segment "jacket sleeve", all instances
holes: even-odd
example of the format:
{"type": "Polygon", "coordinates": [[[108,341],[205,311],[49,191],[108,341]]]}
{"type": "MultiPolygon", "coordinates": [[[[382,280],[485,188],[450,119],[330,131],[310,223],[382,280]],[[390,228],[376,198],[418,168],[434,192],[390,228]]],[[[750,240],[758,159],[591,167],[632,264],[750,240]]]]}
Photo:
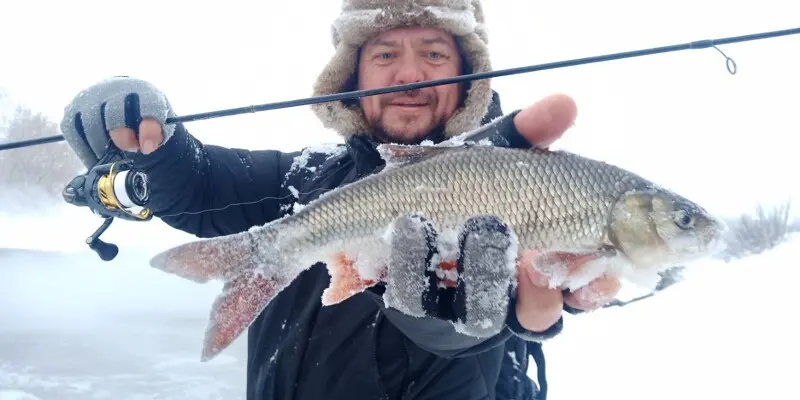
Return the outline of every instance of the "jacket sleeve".
{"type": "Polygon", "coordinates": [[[189,133],[182,124],[178,124],[173,137],[150,155],[138,153],[133,157],[135,167],[147,174],[152,195],[147,206],[155,215],[174,228],[205,238],[241,232],[255,225],[263,224],[278,217],[281,207],[290,206],[294,198],[283,184],[284,175],[288,172],[297,153],[284,153],[274,150],[252,151],[233,149],[203,144],[189,133]]]}

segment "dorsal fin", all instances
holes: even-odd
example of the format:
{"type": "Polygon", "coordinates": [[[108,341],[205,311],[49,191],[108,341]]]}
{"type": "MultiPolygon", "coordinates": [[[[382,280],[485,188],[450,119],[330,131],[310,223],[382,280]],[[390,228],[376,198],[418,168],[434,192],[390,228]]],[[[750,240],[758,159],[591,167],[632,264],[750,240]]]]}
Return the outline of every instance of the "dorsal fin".
{"type": "Polygon", "coordinates": [[[381,144],[377,146],[377,150],[381,157],[386,163],[384,170],[413,163],[429,157],[437,155],[447,151],[458,150],[466,148],[470,146],[469,144],[455,145],[415,145],[393,144],[381,144]]]}

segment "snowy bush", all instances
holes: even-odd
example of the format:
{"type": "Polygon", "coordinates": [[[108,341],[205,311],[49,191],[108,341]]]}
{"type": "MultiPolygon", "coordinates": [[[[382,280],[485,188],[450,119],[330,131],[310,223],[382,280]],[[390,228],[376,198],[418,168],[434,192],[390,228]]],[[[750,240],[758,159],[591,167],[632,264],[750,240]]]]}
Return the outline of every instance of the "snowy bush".
{"type": "Polygon", "coordinates": [[[756,206],[754,213],[743,214],[737,219],[727,221],[729,228],[726,238],[726,249],[721,256],[727,260],[744,257],[750,255],[757,254],[772,248],[786,240],[790,232],[799,231],[798,222],[790,220],[790,201],[768,208],[760,204],[756,206]]]}

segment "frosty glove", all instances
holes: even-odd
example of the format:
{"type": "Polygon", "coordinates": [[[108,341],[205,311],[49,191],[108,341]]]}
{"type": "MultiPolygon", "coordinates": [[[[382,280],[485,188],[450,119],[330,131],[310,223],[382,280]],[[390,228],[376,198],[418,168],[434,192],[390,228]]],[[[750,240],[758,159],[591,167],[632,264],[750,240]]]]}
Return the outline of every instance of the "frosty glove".
{"type": "Polygon", "coordinates": [[[451,321],[458,331],[464,334],[477,337],[490,337],[504,329],[509,310],[510,293],[516,273],[514,257],[507,254],[512,245],[510,229],[494,216],[478,216],[470,218],[464,225],[457,242],[457,258],[453,260],[442,259],[441,249],[437,244],[438,235],[430,222],[420,215],[412,214],[400,217],[395,221],[391,244],[391,251],[384,296],[385,304],[407,314],[420,317],[428,316],[451,321]],[[453,264],[455,268],[442,268],[453,264]]]}
{"type": "Polygon", "coordinates": [[[110,149],[116,149],[111,140],[109,132],[114,129],[127,127],[138,133],[139,123],[145,118],[153,118],[161,124],[165,142],[173,135],[175,124],[165,125],[166,119],[175,115],[165,95],[149,82],[127,77],[116,77],[100,82],[80,92],[67,106],[60,126],[65,139],[86,167],[92,167],[110,149]]]}
{"type": "Polygon", "coordinates": [[[431,260],[435,250],[436,233],[429,221],[419,214],[408,214],[399,217],[395,220],[391,230],[392,234],[390,244],[391,250],[386,279],[386,288],[383,296],[386,306],[396,309],[408,315],[422,317],[430,315],[425,309],[430,309],[431,303],[436,303],[435,275],[431,267],[431,260]]]}

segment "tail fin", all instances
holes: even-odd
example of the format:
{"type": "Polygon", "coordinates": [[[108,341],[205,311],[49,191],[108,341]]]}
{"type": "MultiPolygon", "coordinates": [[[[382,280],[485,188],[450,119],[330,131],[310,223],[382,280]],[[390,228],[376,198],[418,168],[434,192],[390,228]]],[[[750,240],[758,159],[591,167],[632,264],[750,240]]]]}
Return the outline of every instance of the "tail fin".
{"type": "Polygon", "coordinates": [[[260,313],[281,290],[290,284],[303,269],[301,265],[289,265],[290,257],[280,252],[280,246],[276,242],[277,230],[267,227],[227,236],[196,241],[180,245],[160,253],[151,259],[150,266],[192,281],[203,283],[213,280],[221,280],[225,282],[223,290],[213,303],[205,335],[201,360],[205,361],[210,360],[230,345],[255,319],[260,313]]]}
{"type": "Polygon", "coordinates": [[[283,282],[277,279],[269,279],[253,271],[246,271],[233,279],[226,282],[222,292],[213,303],[209,318],[202,349],[201,361],[207,361],[212,359],[230,345],[244,330],[248,328],[261,312],[269,303],[289,282],[283,282]]]}
{"type": "Polygon", "coordinates": [[[211,280],[219,280],[228,278],[248,269],[254,269],[261,261],[263,256],[256,250],[267,246],[259,246],[258,241],[264,240],[249,232],[244,232],[236,234],[210,239],[205,239],[182,244],[162,252],[153,257],[150,262],[151,266],[161,270],[198,283],[205,283],[211,280]]]}

